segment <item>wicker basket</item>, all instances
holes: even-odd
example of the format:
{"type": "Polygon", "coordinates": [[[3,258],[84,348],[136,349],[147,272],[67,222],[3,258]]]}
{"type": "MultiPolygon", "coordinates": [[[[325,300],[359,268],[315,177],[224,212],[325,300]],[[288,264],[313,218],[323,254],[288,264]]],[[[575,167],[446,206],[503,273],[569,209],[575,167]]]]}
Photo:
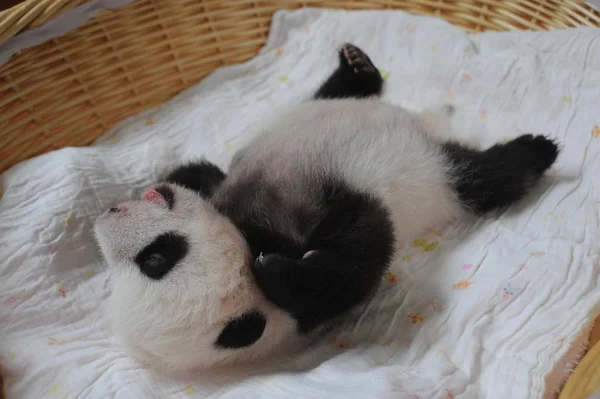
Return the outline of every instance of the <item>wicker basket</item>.
{"type": "MultiPolygon", "coordinates": [[[[293,9],[301,7],[319,7],[353,9],[399,9],[418,14],[438,16],[469,31],[525,29],[536,30],[582,26],[600,26],[600,12],[583,1],[567,0],[375,0],[305,1],[279,0],[261,1],[239,0],[138,0],[114,12],[103,12],[81,27],[57,39],[23,51],[0,68],[0,172],[22,160],[60,147],[87,145],[109,128],[125,118],[160,104],[195,83],[220,66],[243,62],[254,56],[266,41],[272,14],[278,9],[293,9]]],[[[84,3],[89,0],[28,0],[0,14],[0,46],[18,33],[38,27],[56,16],[84,3]]],[[[565,395],[572,399],[575,391],[567,385],[565,395]]],[[[598,343],[593,353],[600,353],[598,343]]]]}
{"type": "MultiPolygon", "coordinates": [[[[103,12],[81,27],[59,38],[23,51],[0,68],[0,171],[35,155],[62,147],[87,145],[109,128],[125,118],[162,103],[198,81],[220,66],[243,62],[254,56],[266,40],[273,12],[282,8],[291,9],[305,6],[353,9],[400,9],[418,14],[436,15],[470,31],[521,29],[538,30],[579,26],[600,26],[600,15],[596,9],[582,1],[560,0],[385,0],[298,1],[284,0],[261,1],[239,0],[138,0],[114,12],[103,12]]],[[[19,32],[37,27],[61,13],[86,2],[86,0],[28,0],[0,14],[0,45],[19,32]]]]}

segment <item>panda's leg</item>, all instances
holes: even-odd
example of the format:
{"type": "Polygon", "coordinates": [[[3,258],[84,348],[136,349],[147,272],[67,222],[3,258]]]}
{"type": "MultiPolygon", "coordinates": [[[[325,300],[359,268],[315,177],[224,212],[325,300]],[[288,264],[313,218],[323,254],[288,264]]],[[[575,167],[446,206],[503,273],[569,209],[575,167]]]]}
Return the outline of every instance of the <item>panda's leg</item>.
{"type": "Polygon", "coordinates": [[[356,98],[362,98],[380,95],[383,87],[383,79],[379,71],[367,55],[359,48],[351,44],[345,44],[339,52],[339,66],[317,91],[314,96],[315,99],[356,98]]]}
{"type": "Polygon", "coordinates": [[[504,144],[497,144],[484,151],[474,150],[455,142],[449,142],[443,145],[443,151],[451,166],[451,178],[454,189],[464,207],[473,213],[480,214],[508,206],[524,197],[528,192],[541,178],[544,173],[555,161],[559,153],[559,148],[555,142],[543,136],[534,136],[528,133],[504,144]]]}
{"type": "Polygon", "coordinates": [[[356,192],[340,185],[327,190],[326,199],[327,213],[307,240],[306,251],[302,259],[294,259],[277,253],[260,255],[253,267],[253,273],[260,288],[269,301],[288,312],[297,319],[300,331],[309,332],[320,324],[345,313],[368,298],[374,293],[381,280],[383,274],[390,263],[394,252],[394,237],[393,226],[387,210],[380,201],[367,194],[356,192]]]}
{"type": "Polygon", "coordinates": [[[226,176],[224,172],[217,166],[205,160],[196,161],[180,166],[169,173],[163,181],[170,183],[174,183],[194,191],[204,198],[208,198],[212,196],[217,187],[225,180],[226,176]]]}

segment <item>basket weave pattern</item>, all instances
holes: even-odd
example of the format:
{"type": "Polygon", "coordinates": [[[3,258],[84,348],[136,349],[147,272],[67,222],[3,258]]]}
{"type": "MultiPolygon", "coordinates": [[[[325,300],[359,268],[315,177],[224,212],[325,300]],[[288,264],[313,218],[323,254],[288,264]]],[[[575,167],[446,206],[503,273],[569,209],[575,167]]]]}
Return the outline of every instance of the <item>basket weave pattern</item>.
{"type": "MultiPolygon", "coordinates": [[[[306,6],[349,9],[399,9],[417,14],[438,16],[469,31],[525,29],[540,30],[581,26],[600,26],[600,15],[596,9],[581,1],[559,0],[371,0],[320,1],[175,0],[139,0],[114,12],[103,12],[83,26],[59,38],[24,51],[0,68],[0,171],[35,155],[62,147],[87,145],[112,126],[125,118],[162,103],[197,82],[218,67],[243,62],[254,56],[266,41],[272,15],[279,8],[293,9],[306,6]]],[[[0,14],[0,44],[18,32],[33,28],[61,13],[85,2],[85,0],[30,0],[0,14]]]]}

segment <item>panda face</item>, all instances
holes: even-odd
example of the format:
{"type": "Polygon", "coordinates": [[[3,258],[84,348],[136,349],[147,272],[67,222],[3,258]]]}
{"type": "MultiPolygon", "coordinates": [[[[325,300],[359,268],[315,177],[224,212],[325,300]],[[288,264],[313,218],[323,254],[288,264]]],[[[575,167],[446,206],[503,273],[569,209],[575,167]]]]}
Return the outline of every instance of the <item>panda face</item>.
{"type": "Polygon", "coordinates": [[[95,227],[95,236],[114,277],[109,312],[113,331],[133,356],[152,365],[170,369],[195,369],[256,360],[281,351],[281,346],[294,331],[295,323],[288,314],[275,308],[266,301],[255,283],[250,270],[250,254],[246,242],[234,225],[194,192],[173,184],[161,184],[146,191],[141,200],[126,202],[108,210],[98,218],[95,227]]]}

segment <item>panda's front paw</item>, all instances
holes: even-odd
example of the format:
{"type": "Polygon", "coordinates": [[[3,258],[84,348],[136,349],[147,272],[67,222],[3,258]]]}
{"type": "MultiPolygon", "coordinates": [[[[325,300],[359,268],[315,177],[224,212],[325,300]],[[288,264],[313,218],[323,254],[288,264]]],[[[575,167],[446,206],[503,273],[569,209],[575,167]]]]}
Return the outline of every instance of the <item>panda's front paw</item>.
{"type": "Polygon", "coordinates": [[[253,264],[252,271],[259,285],[263,283],[269,284],[274,281],[281,282],[276,280],[281,279],[285,273],[285,266],[287,258],[276,254],[270,254],[264,255],[262,252],[257,258],[253,264]]]}
{"type": "Polygon", "coordinates": [[[277,306],[284,308],[288,307],[288,302],[291,272],[294,266],[294,260],[275,254],[260,254],[252,266],[252,272],[259,287],[268,300],[277,306]]]}

